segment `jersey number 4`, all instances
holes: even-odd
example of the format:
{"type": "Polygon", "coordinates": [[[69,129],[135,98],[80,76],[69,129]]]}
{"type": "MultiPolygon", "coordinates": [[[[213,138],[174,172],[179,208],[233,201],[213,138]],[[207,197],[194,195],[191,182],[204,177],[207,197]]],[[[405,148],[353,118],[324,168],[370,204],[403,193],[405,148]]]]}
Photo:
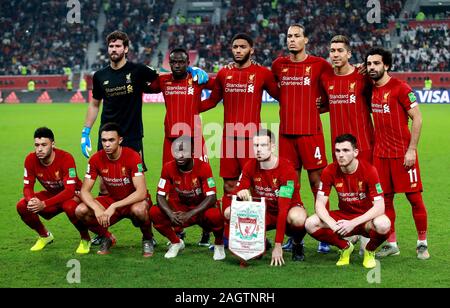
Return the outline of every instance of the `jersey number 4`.
{"type": "Polygon", "coordinates": [[[320,147],[316,147],[314,157],[315,158],[319,160],[321,160],[321,158],[320,147]]]}

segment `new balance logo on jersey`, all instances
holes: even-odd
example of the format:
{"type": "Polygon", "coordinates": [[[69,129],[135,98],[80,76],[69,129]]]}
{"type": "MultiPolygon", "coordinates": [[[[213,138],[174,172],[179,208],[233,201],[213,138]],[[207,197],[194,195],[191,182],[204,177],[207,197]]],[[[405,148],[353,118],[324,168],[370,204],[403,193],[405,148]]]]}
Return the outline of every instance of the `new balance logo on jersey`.
{"type": "Polygon", "coordinates": [[[356,103],[356,95],[352,94],[351,96],[350,94],[350,103],[356,103]]]}
{"type": "Polygon", "coordinates": [[[248,87],[247,92],[250,93],[254,93],[254,85],[253,84],[249,84],[248,87]]]}
{"type": "Polygon", "coordinates": [[[307,84],[309,86],[311,82],[310,78],[309,77],[305,77],[304,79],[304,83],[305,87],[307,84]]]}
{"type": "Polygon", "coordinates": [[[188,87],[188,92],[187,90],[188,93],[186,94],[190,95],[194,95],[194,88],[192,87],[188,87]]]}
{"type": "Polygon", "coordinates": [[[124,178],[123,181],[124,184],[126,185],[131,183],[129,179],[130,178],[124,178]]]}
{"type": "Polygon", "coordinates": [[[105,80],[103,83],[103,85],[108,85],[109,84],[109,80],[105,80]]]}
{"type": "Polygon", "coordinates": [[[383,107],[383,113],[390,113],[390,108],[388,104],[384,104],[383,107]]]}

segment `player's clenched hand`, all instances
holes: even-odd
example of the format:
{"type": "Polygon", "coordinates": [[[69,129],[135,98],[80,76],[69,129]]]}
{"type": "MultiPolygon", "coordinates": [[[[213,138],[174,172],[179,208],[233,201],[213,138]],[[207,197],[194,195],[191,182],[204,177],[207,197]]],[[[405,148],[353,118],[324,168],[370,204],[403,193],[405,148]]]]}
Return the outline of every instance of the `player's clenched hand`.
{"type": "Polygon", "coordinates": [[[95,210],[94,208],[94,213],[97,220],[100,225],[103,226],[103,214],[105,210],[104,209],[96,208],[95,210]]]}
{"type": "Polygon", "coordinates": [[[243,189],[245,190],[242,190],[237,193],[237,197],[244,201],[251,201],[252,199],[250,192],[248,189],[243,189]]]}
{"type": "Polygon", "coordinates": [[[336,223],[339,227],[339,229],[335,232],[341,236],[344,236],[351,232],[355,227],[355,224],[350,220],[340,220],[336,223]]]}
{"type": "Polygon", "coordinates": [[[416,151],[411,149],[408,149],[405,155],[404,159],[404,163],[403,165],[408,169],[415,165],[416,157],[416,151]]]}
{"type": "Polygon", "coordinates": [[[87,127],[83,127],[81,141],[81,150],[83,155],[87,158],[89,158],[89,152],[92,150],[90,137],[89,136],[91,129],[92,128],[87,127]]]}
{"type": "Polygon", "coordinates": [[[192,214],[189,210],[189,212],[178,212],[178,219],[180,223],[180,225],[183,225],[187,223],[192,216],[192,214]]]}
{"type": "Polygon", "coordinates": [[[27,204],[27,207],[29,211],[33,213],[37,213],[45,208],[45,203],[37,198],[31,198],[27,204]]]}
{"type": "Polygon", "coordinates": [[[209,75],[203,70],[197,67],[193,67],[189,66],[188,67],[187,71],[192,75],[194,81],[198,81],[197,82],[199,85],[207,83],[209,79],[209,75]]]}
{"type": "Polygon", "coordinates": [[[275,246],[272,252],[272,257],[271,261],[270,266],[280,266],[285,264],[285,262],[283,258],[283,251],[280,243],[275,243],[275,246]]]}
{"type": "Polygon", "coordinates": [[[103,226],[105,227],[109,227],[110,223],[110,218],[114,215],[115,211],[115,206],[112,206],[115,204],[113,204],[109,207],[103,212],[104,222],[106,225],[103,226]]]}
{"type": "Polygon", "coordinates": [[[183,223],[182,218],[181,220],[181,216],[182,212],[178,211],[177,212],[173,212],[173,215],[171,219],[172,221],[175,225],[180,225],[180,227],[183,223]]]}

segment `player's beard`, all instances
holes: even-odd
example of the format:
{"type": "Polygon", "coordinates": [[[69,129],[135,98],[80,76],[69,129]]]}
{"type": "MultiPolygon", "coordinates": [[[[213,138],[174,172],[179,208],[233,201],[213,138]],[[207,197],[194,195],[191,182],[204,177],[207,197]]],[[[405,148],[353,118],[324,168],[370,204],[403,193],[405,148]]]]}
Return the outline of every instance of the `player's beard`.
{"type": "Polygon", "coordinates": [[[297,50],[292,49],[288,49],[289,53],[290,53],[295,56],[303,51],[305,49],[297,49],[299,50],[295,49],[297,50]]]}
{"type": "Polygon", "coordinates": [[[125,56],[125,52],[124,52],[120,54],[117,54],[116,52],[117,57],[113,59],[112,55],[109,56],[111,62],[117,63],[121,61],[125,56]]]}
{"type": "Polygon", "coordinates": [[[377,81],[381,79],[384,75],[385,74],[385,70],[383,67],[379,72],[373,71],[377,74],[372,75],[370,71],[369,74],[369,75],[372,80],[377,81]]]}
{"type": "Polygon", "coordinates": [[[241,60],[237,60],[233,54],[233,58],[234,62],[235,62],[240,65],[243,65],[244,64],[249,60],[250,56],[250,52],[248,52],[241,60]]]}

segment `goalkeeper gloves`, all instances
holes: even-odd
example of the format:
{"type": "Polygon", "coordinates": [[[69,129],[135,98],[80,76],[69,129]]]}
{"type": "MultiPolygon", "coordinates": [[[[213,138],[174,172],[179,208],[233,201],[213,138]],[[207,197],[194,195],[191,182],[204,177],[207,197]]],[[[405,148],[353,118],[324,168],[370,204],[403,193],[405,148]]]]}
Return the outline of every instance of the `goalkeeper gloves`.
{"type": "Polygon", "coordinates": [[[201,84],[205,84],[208,82],[209,78],[208,74],[203,70],[197,67],[193,67],[189,66],[188,67],[187,71],[192,75],[194,81],[197,81],[199,85],[201,84]]]}
{"type": "Polygon", "coordinates": [[[87,127],[83,127],[81,141],[81,146],[82,154],[87,158],[89,158],[89,152],[92,150],[90,137],[89,136],[91,129],[92,128],[87,127]]]}

